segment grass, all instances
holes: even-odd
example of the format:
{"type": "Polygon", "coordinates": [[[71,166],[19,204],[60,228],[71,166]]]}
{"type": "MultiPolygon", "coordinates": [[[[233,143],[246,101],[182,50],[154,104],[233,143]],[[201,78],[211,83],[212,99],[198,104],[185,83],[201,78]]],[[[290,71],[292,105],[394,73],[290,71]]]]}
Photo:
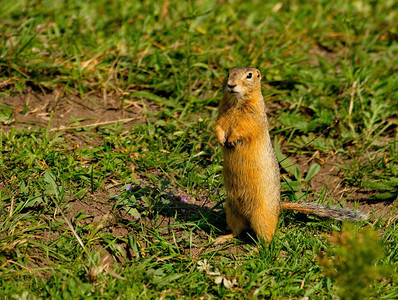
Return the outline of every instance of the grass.
{"type": "MultiPolygon", "coordinates": [[[[173,1],[1,1],[0,20],[0,166],[0,294],[2,298],[217,298],[328,299],[340,296],[339,277],[323,269],[318,259],[336,247],[329,237],[343,229],[339,222],[285,212],[281,216],[277,233],[270,246],[261,245],[249,236],[219,247],[209,245],[214,238],[227,231],[222,208],[223,195],[221,171],[221,153],[213,136],[213,127],[221,92],[220,87],[229,67],[240,65],[258,67],[263,75],[263,94],[270,109],[271,135],[276,141],[282,163],[284,199],[335,203],[337,199],[328,186],[328,178],[318,190],[311,183],[328,163],[336,166],[346,189],[360,189],[372,203],[392,203],[397,197],[398,167],[397,135],[398,71],[398,7],[395,1],[274,1],[230,2],[205,0],[180,3],[173,1]],[[53,131],[51,115],[47,126],[22,127],[19,117],[36,113],[30,103],[16,108],[6,100],[30,92],[38,95],[60,93],[65,104],[69,96],[78,96],[81,103],[100,107],[111,97],[122,111],[134,103],[143,108],[146,121],[132,125],[119,123],[87,128],[77,118],[73,122],[80,128],[53,131]]],[[[376,217],[365,224],[356,224],[351,235],[360,234],[365,225],[378,233],[382,253],[376,264],[393,272],[397,270],[398,255],[396,211],[392,209],[386,216],[376,217]]],[[[398,297],[396,276],[386,275],[366,282],[371,299],[393,299],[398,297]]],[[[351,201],[345,196],[342,203],[351,201]]]]}

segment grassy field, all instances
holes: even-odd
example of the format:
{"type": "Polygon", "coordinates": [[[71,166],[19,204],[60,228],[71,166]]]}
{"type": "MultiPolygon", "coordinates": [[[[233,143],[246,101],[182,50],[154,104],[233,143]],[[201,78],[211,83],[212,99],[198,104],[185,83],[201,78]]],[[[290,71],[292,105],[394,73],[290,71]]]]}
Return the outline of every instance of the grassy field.
{"type": "Polygon", "coordinates": [[[0,298],[5,299],[35,299],[52,297],[56,299],[247,298],[274,299],[398,299],[398,238],[397,206],[398,174],[398,3],[392,0],[374,1],[186,1],[45,1],[0,1],[0,298]],[[269,246],[260,244],[250,233],[219,247],[211,244],[217,236],[228,232],[222,207],[225,195],[222,185],[222,157],[213,132],[223,79],[233,66],[255,66],[263,73],[263,90],[271,125],[271,134],[281,164],[282,198],[289,201],[310,201],[359,209],[369,214],[369,221],[350,225],[289,212],[282,213],[275,238],[269,246]]]}

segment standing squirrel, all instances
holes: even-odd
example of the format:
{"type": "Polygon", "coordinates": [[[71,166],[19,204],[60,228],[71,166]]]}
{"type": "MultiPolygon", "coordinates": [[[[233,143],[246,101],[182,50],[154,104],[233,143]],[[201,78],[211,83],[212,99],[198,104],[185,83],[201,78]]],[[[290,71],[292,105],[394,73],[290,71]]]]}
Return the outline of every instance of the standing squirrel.
{"type": "Polygon", "coordinates": [[[276,228],[280,211],[286,209],[340,220],[357,221],[366,217],[356,211],[311,203],[298,203],[280,202],[280,173],[277,159],[271,143],[265,105],[261,91],[261,76],[260,71],[254,68],[238,67],[231,69],[224,83],[223,91],[224,95],[219,107],[218,115],[215,127],[215,134],[223,150],[224,163],[223,168],[224,183],[226,190],[226,202],[225,207],[227,223],[233,233],[218,238],[216,243],[238,235],[247,228],[252,228],[258,237],[270,243],[276,228]]]}

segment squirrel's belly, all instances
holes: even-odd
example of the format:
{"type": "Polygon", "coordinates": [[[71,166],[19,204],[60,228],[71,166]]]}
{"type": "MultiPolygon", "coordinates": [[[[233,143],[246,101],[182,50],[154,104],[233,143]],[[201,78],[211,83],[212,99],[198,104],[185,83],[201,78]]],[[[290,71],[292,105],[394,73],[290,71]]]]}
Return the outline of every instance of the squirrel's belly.
{"type": "Polygon", "coordinates": [[[258,147],[249,149],[243,146],[232,149],[224,149],[224,166],[223,171],[224,179],[224,183],[227,193],[227,199],[242,208],[247,208],[250,212],[254,206],[263,205],[265,202],[270,203],[279,203],[280,199],[280,184],[279,171],[273,150],[268,148],[264,145],[263,147],[258,147]]]}
{"type": "MultiPolygon", "coordinates": [[[[275,155],[272,148],[267,147],[267,144],[259,145],[254,146],[250,144],[246,145],[242,145],[232,149],[224,149],[224,169],[227,169],[231,175],[235,173],[240,177],[245,177],[249,176],[252,180],[256,177],[260,177],[264,174],[271,172],[275,172],[275,155]]],[[[242,180],[245,178],[241,178],[242,180]]]]}

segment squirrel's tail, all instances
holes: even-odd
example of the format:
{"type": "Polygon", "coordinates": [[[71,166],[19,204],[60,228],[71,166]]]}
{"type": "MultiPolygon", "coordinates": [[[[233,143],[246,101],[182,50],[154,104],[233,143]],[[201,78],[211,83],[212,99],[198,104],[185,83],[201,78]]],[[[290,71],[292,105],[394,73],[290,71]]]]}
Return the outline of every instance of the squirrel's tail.
{"type": "Polygon", "coordinates": [[[280,207],[284,210],[292,210],[297,211],[302,213],[315,215],[320,217],[324,217],[331,218],[336,220],[345,221],[358,221],[367,219],[367,215],[366,215],[354,210],[324,205],[312,203],[304,202],[282,202],[280,207]]]}

